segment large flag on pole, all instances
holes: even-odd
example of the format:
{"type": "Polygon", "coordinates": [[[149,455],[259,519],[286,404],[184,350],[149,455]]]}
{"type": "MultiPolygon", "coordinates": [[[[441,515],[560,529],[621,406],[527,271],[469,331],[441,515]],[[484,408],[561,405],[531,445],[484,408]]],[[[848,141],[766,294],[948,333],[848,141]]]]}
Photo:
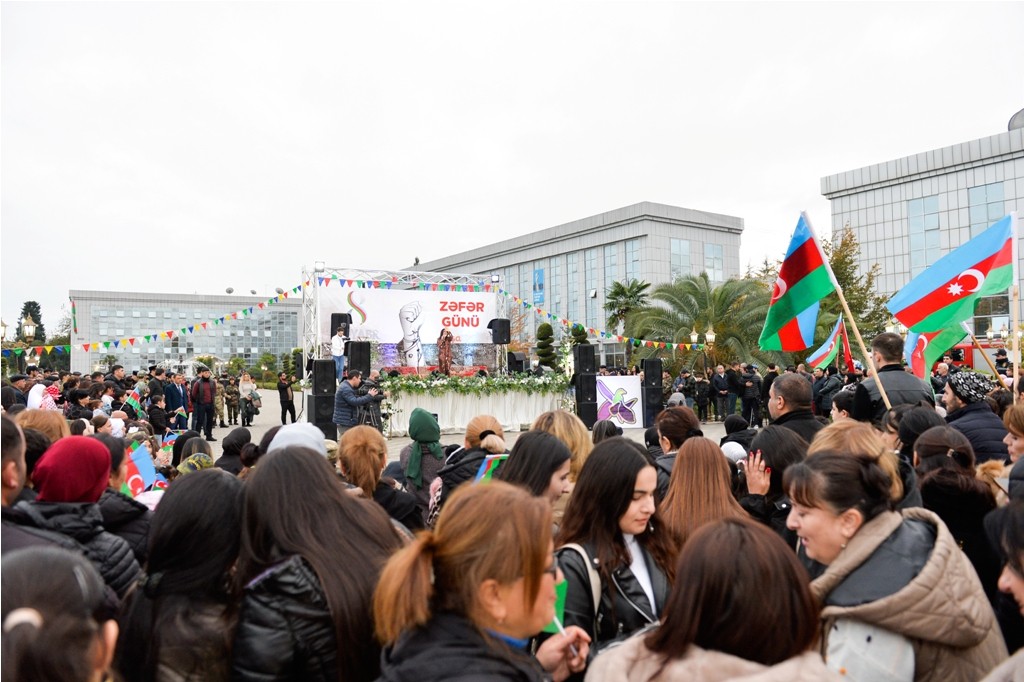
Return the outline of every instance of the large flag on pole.
{"type": "Polygon", "coordinates": [[[948,350],[963,340],[970,333],[965,322],[953,327],[933,332],[908,332],[905,343],[904,356],[913,373],[920,378],[927,380],[932,367],[943,355],[948,350]]]}
{"type": "Polygon", "coordinates": [[[842,316],[840,315],[832,331],[823,344],[808,357],[806,358],[806,362],[813,368],[823,368],[828,366],[833,363],[840,350],[843,346],[842,339],[845,329],[842,316]]]}
{"type": "Polygon", "coordinates": [[[800,351],[812,346],[820,300],[838,288],[818,241],[805,215],[801,214],[777,279],[773,286],[771,302],[759,341],[760,347],[765,350],[800,351]]]}
{"type": "Polygon", "coordinates": [[[1016,213],[1012,213],[991,226],[982,233],[940,259],[912,280],[887,303],[887,307],[897,319],[914,332],[932,332],[949,328],[972,317],[978,298],[1005,291],[1013,282],[1013,244],[1015,231],[1016,213]]]}

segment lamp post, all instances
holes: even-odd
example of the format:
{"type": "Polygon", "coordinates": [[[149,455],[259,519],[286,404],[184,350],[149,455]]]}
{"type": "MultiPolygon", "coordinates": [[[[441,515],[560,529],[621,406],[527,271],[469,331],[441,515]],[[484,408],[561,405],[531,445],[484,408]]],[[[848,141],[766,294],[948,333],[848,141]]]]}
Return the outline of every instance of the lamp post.
{"type": "MultiPolygon", "coordinates": [[[[706,377],[707,371],[707,365],[708,361],[706,349],[712,347],[716,339],[716,335],[711,325],[704,334],[705,342],[701,350],[702,356],[702,372],[706,377]]],[[[699,333],[694,329],[690,334],[691,345],[697,345],[699,338],[699,333]]]]}
{"type": "Polygon", "coordinates": [[[25,352],[18,356],[19,360],[19,372],[24,372],[25,364],[25,354],[30,352],[29,347],[34,339],[37,325],[29,313],[22,319],[22,336],[26,345],[25,352]]]}
{"type": "Polygon", "coordinates": [[[0,318],[0,341],[5,341],[8,327],[6,323],[0,318]]]}

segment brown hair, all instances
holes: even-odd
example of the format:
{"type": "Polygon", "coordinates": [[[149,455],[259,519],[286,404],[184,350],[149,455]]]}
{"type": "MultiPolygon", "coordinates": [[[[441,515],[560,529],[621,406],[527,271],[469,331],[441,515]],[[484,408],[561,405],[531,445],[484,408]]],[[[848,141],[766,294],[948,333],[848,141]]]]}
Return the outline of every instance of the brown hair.
{"type": "Polygon", "coordinates": [[[808,458],[823,451],[837,451],[849,454],[856,453],[866,455],[874,459],[890,479],[890,495],[893,500],[898,501],[903,499],[905,493],[899,469],[899,456],[893,451],[887,448],[878,430],[869,424],[853,420],[843,420],[829,425],[819,431],[814,437],[808,449],[808,458]]]}
{"type": "Polygon", "coordinates": [[[730,518],[709,523],[696,532],[681,552],[677,563],[676,579],[663,611],[661,625],[646,637],[647,647],[664,656],[663,667],[672,659],[685,656],[691,645],[722,652],[766,665],[773,665],[808,651],[817,639],[820,608],[810,589],[807,573],[786,543],[767,527],[748,519],[730,518]]]}
{"type": "Polygon", "coordinates": [[[387,449],[385,440],[378,430],[366,425],[360,425],[350,429],[344,433],[338,445],[338,459],[347,480],[362,490],[367,499],[373,499],[374,492],[381,476],[381,472],[386,463],[387,449]]]}
{"type": "Polygon", "coordinates": [[[683,406],[677,406],[666,409],[659,413],[656,419],[656,424],[660,436],[666,438],[673,448],[677,449],[689,438],[696,436],[703,436],[698,418],[691,408],[683,406]]]}
{"type": "Polygon", "coordinates": [[[571,454],[569,480],[575,482],[580,470],[593,448],[586,426],[577,416],[564,410],[552,410],[544,413],[537,417],[530,430],[539,431],[544,431],[553,435],[564,443],[569,449],[571,454]]]}
{"type": "Polygon", "coordinates": [[[918,458],[917,473],[922,476],[935,469],[946,468],[957,470],[967,476],[975,477],[976,455],[968,438],[952,426],[935,426],[922,433],[916,441],[914,450],[918,458]]]}
{"type": "Polygon", "coordinates": [[[691,438],[680,447],[666,496],[660,506],[661,515],[666,525],[672,533],[678,547],[682,547],[698,528],[712,521],[724,518],[745,518],[747,514],[732,495],[730,470],[725,456],[717,445],[705,438],[691,438]]]}
{"type": "Polygon", "coordinates": [[[394,642],[405,630],[426,624],[434,611],[450,611],[475,621],[479,618],[478,589],[485,580],[492,579],[506,585],[524,578],[524,606],[532,605],[536,600],[548,559],[551,540],[551,509],[548,501],[532,496],[527,490],[499,481],[484,485],[462,486],[454,492],[442,510],[435,530],[420,532],[412,543],[393,556],[384,567],[373,601],[377,638],[385,644],[394,642]]]}
{"type": "Polygon", "coordinates": [[[44,434],[50,439],[51,443],[55,443],[60,439],[71,435],[69,425],[66,419],[60,411],[37,409],[26,409],[17,414],[14,419],[23,429],[28,428],[36,429],[44,434]]]}
{"type": "Polygon", "coordinates": [[[858,509],[866,523],[881,513],[892,510],[895,502],[890,496],[891,482],[889,477],[879,466],[876,459],[866,454],[831,450],[819,452],[805,460],[789,467],[784,475],[784,485],[790,497],[794,502],[803,506],[829,510],[838,514],[850,509],[858,509]]]}
{"type": "Polygon", "coordinates": [[[1006,409],[1003,415],[1003,422],[1008,431],[1012,432],[1016,437],[1024,437],[1024,404],[1019,403],[1011,406],[1006,409]]]}
{"type": "Polygon", "coordinates": [[[506,451],[502,426],[495,417],[488,415],[479,415],[472,418],[466,426],[465,441],[469,448],[481,448],[491,454],[500,454],[506,451]],[[484,438],[479,437],[486,431],[492,431],[484,438]]]}

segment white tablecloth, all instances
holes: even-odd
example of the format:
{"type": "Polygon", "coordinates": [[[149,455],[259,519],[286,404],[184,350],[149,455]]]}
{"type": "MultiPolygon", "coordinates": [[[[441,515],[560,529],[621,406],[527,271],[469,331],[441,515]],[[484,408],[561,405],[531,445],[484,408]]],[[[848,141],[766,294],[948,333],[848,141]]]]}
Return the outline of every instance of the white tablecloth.
{"type": "Polygon", "coordinates": [[[520,392],[490,394],[486,396],[451,394],[439,396],[409,394],[400,396],[395,402],[388,435],[399,437],[408,436],[409,418],[413,410],[418,407],[437,415],[442,433],[460,433],[465,431],[466,424],[475,416],[482,414],[492,415],[499,421],[505,431],[516,432],[529,427],[537,416],[544,412],[557,409],[559,394],[538,394],[530,395],[520,392]]]}

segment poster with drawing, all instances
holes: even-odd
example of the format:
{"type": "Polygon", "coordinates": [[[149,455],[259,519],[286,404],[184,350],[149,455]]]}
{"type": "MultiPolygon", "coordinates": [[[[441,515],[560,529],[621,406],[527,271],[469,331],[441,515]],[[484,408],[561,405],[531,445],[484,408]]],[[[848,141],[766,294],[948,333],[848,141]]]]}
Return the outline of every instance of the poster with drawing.
{"type": "Polygon", "coordinates": [[[596,376],[598,409],[597,416],[598,420],[609,420],[623,428],[643,428],[643,408],[640,376],[596,376]]]}

